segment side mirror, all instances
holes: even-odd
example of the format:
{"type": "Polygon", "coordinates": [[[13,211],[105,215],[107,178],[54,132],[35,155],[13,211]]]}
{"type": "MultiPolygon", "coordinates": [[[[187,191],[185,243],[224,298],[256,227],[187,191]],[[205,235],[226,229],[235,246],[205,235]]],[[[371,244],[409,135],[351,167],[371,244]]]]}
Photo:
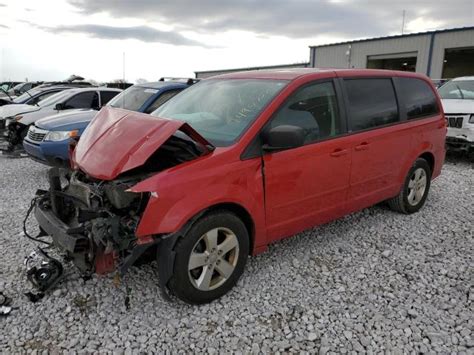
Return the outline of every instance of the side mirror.
{"type": "Polygon", "coordinates": [[[304,145],[305,135],[303,128],[297,126],[289,125],[281,125],[273,128],[263,134],[263,140],[264,144],[262,148],[267,151],[271,151],[282,150],[291,148],[295,148],[304,145]]]}
{"type": "Polygon", "coordinates": [[[57,105],[56,103],[55,110],[58,110],[59,111],[64,109],[64,104],[60,103],[58,103],[57,105]]]}

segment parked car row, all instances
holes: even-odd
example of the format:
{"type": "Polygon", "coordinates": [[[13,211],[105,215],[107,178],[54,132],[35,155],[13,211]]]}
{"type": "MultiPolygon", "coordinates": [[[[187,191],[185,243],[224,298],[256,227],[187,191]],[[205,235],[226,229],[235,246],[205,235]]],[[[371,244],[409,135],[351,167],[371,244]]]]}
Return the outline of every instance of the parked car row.
{"type": "Polygon", "coordinates": [[[6,93],[14,87],[19,84],[21,84],[21,82],[9,81],[3,81],[5,82],[0,82],[0,97],[5,95],[6,97],[6,93]]]}
{"type": "Polygon", "coordinates": [[[4,136],[7,126],[12,122],[14,117],[23,113],[34,111],[41,101],[57,93],[75,87],[68,85],[45,85],[33,89],[26,92],[20,96],[11,100],[5,101],[0,110],[0,136],[4,136]]]}
{"type": "Polygon", "coordinates": [[[76,75],[72,75],[64,81],[52,81],[46,82],[42,81],[24,82],[4,82],[0,83],[0,106],[14,102],[14,99],[23,94],[28,92],[32,89],[37,87],[60,86],[71,86],[78,87],[91,86],[91,83],[84,81],[84,78],[76,75]]]}
{"type": "Polygon", "coordinates": [[[104,88],[89,87],[85,88],[66,89],[52,95],[34,105],[6,105],[0,108],[0,117],[3,116],[5,120],[7,142],[9,150],[14,150],[17,146],[21,146],[30,126],[40,119],[67,110],[83,108],[88,108],[98,110],[113,97],[118,94],[121,90],[104,88]]]}
{"type": "MultiPolygon", "coordinates": [[[[67,110],[61,113],[41,119],[32,124],[29,124],[29,130],[23,141],[23,145],[26,152],[35,160],[55,166],[69,166],[69,144],[71,139],[77,140],[97,113],[92,105],[90,109],[67,110]]],[[[141,112],[150,113],[179,92],[188,87],[191,84],[178,82],[158,82],[135,85],[122,92],[107,102],[102,95],[114,96],[118,91],[101,91],[102,98],[99,107],[106,106],[141,112]]]]}
{"type": "MultiPolygon", "coordinates": [[[[117,271],[122,274],[147,252],[157,250],[159,283],[164,295],[172,294],[189,303],[205,303],[222,296],[234,286],[243,272],[248,255],[262,253],[270,243],[385,200],[393,210],[407,214],[417,212],[425,203],[432,180],[440,174],[445,152],[446,122],[437,90],[427,77],[413,73],[375,70],[338,70],[292,69],[233,73],[204,80],[199,83],[168,81],[133,86],[106,101],[104,88],[68,89],[39,102],[32,110],[16,114],[7,129],[25,137],[23,146],[34,159],[50,165],[70,166],[66,169],[52,168],[49,173],[49,191],[38,190],[34,203],[34,213],[43,234],[51,236],[55,246],[67,254],[83,274],[117,271]],[[74,97],[86,94],[85,105],[70,104],[74,97]]],[[[451,96],[453,89],[445,88],[451,96]]]]}

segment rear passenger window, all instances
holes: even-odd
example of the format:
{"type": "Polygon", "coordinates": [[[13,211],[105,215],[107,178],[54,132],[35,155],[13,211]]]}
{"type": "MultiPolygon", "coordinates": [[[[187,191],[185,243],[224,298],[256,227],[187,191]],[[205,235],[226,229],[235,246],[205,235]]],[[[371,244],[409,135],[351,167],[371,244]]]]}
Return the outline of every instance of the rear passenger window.
{"type": "Polygon", "coordinates": [[[174,90],[169,90],[164,92],[146,109],[145,113],[150,113],[154,111],[162,105],[181,91],[183,90],[181,89],[176,89],[174,90]]]}
{"type": "Polygon", "coordinates": [[[305,144],[339,135],[341,132],[340,120],[335,91],[334,87],[332,82],[324,82],[309,85],[300,89],[295,93],[290,96],[286,103],[277,113],[270,122],[269,129],[282,125],[291,125],[303,128],[305,135],[305,144]]]}
{"type": "Polygon", "coordinates": [[[400,94],[407,115],[407,119],[412,119],[432,115],[438,113],[439,111],[435,94],[429,85],[422,80],[414,78],[398,78],[400,94]]]}
{"type": "Polygon", "coordinates": [[[121,92],[113,91],[100,91],[101,101],[101,105],[103,106],[106,104],[114,97],[121,92]]]}
{"type": "Polygon", "coordinates": [[[345,84],[349,105],[348,109],[350,120],[350,127],[352,131],[359,131],[396,122],[399,120],[398,108],[394,88],[391,79],[379,78],[374,79],[346,79],[345,84]]]}
{"type": "Polygon", "coordinates": [[[99,100],[97,92],[93,91],[88,91],[90,92],[85,92],[77,94],[70,99],[65,103],[65,109],[88,108],[98,108],[99,106],[99,100]]]}

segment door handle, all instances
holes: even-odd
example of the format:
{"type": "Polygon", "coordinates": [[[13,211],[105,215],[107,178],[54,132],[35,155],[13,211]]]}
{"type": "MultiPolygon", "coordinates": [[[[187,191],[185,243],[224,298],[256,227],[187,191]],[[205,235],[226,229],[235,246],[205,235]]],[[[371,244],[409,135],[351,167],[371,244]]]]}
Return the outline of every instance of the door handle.
{"type": "Polygon", "coordinates": [[[332,157],[338,157],[348,154],[348,150],[346,149],[341,149],[339,148],[335,150],[329,155],[332,157]]]}
{"type": "Polygon", "coordinates": [[[358,151],[368,150],[369,148],[369,143],[365,142],[362,142],[361,144],[355,147],[355,150],[358,151]]]}

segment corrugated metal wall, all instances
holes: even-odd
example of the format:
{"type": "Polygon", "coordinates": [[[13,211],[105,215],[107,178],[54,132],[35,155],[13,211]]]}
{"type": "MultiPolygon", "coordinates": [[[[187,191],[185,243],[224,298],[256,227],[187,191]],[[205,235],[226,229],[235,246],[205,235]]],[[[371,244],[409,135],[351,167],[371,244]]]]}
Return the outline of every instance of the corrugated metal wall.
{"type": "Polygon", "coordinates": [[[405,37],[364,42],[359,42],[330,46],[316,47],[316,51],[315,61],[311,61],[315,67],[359,68],[367,68],[367,57],[374,55],[381,55],[412,52],[417,52],[417,61],[416,68],[417,72],[422,72],[426,73],[428,62],[430,39],[430,35],[419,35],[421,36],[405,37]],[[350,45],[350,57],[346,54],[349,50],[350,45]]]}
{"type": "MultiPolygon", "coordinates": [[[[435,38],[434,41],[432,58],[431,71],[430,76],[433,78],[441,78],[442,76],[443,64],[445,49],[460,48],[470,47],[474,47],[474,29],[469,30],[454,32],[443,32],[434,34],[435,38]]],[[[474,57],[473,60],[474,63],[474,57]]]]}
{"type": "Polygon", "coordinates": [[[444,52],[446,48],[453,48],[474,47],[474,29],[466,29],[466,30],[439,32],[416,35],[411,35],[403,37],[380,39],[315,47],[310,47],[310,62],[312,67],[328,68],[367,68],[367,58],[370,56],[394,54],[400,53],[402,57],[404,53],[413,52],[417,52],[417,58],[416,71],[424,74],[428,74],[433,78],[441,78],[443,66],[444,52]],[[430,47],[432,36],[434,36],[431,60],[431,65],[429,65],[430,47]],[[350,46],[350,56],[348,56],[349,47],[350,46]]]}

